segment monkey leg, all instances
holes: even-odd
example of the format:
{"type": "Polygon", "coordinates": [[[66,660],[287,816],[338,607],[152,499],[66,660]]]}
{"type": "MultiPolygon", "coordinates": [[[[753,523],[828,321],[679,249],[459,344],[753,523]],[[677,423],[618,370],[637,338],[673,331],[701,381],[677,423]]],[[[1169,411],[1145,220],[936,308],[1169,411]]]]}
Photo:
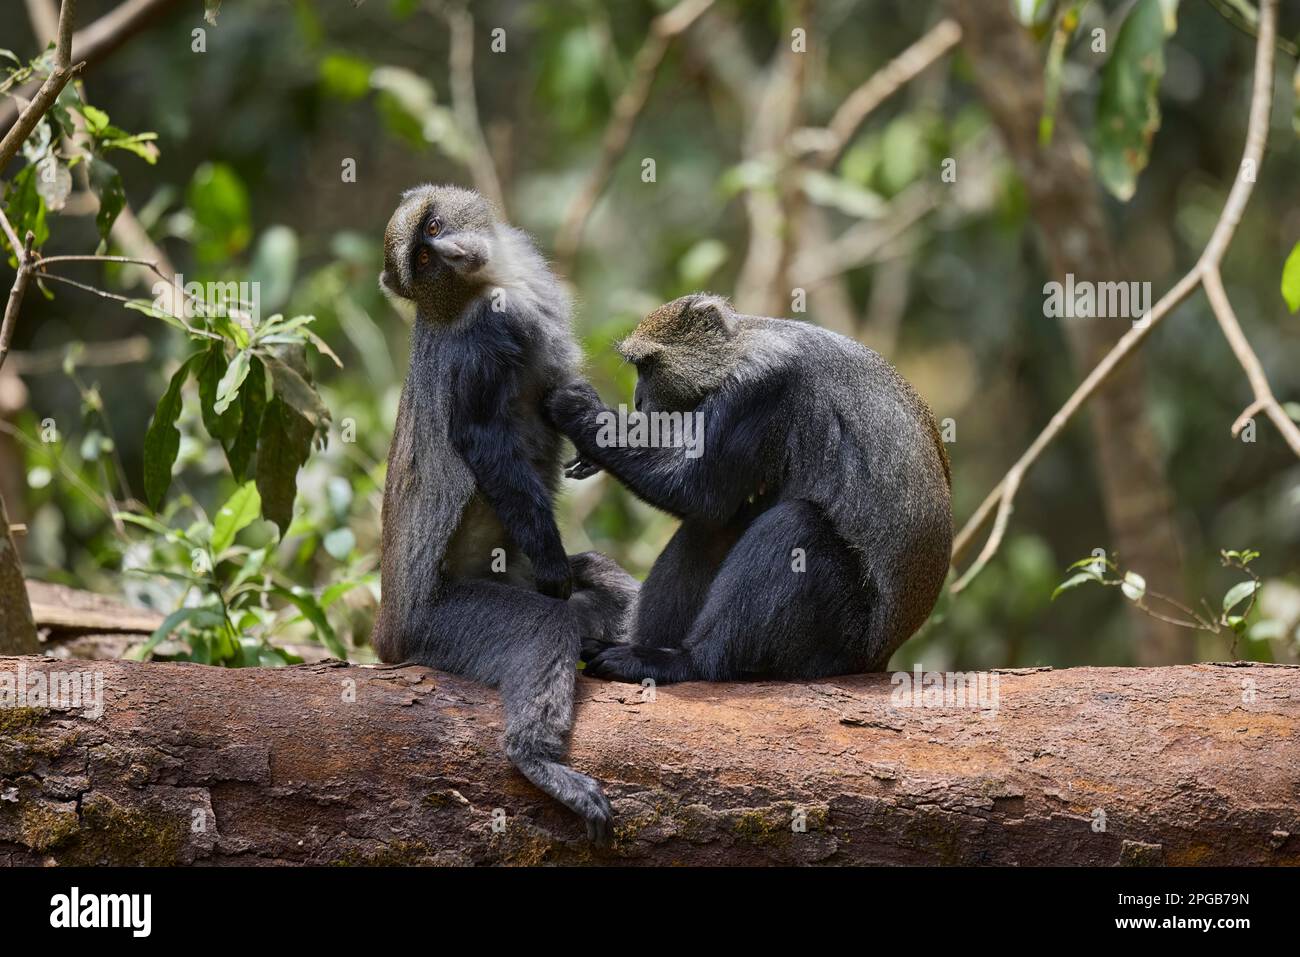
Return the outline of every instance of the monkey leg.
{"type": "Polygon", "coordinates": [[[660,683],[700,679],[717,681],[759,678],[811,678],[852,672],[867,667],[863,652],[867,642],[868,604],[855,559],[819,508],[802,500],[779,503],[756,518],[724,560],[680,648],[633,645],[608,649],[587,664],[587,674],[637,682],[649,677],[660,683]]]}
{"type": "Polygon", "coordinates": [[[593,550],[569,556],[574,578],[574,592],[570,599],[571,607],[589,613],[584,616],[589,625],[582,630],[582,653],[584,657],[609,645],[626,641],[634,606],[641,583],[609,557],[593,550]]]}
{"type": "Polygon", "coordinates": [[[633,618],[631,642],[649,648],[680,648],[708,597],[709,591],[723,561],[740,536],[741,529],[715,526],[688,519],[680,526],[654,564],[642,587],[633,618]]]}
{"type": "Polygon", "coordinates": [[[613,812],[598,782],[563,763],[572,722],[576,667],[583,633],[592,627],[581,602],[575,605],[525,589],[484,581],[465,581],[452,584],[442,600],[423,609],[424,619],[409,644],[410,660],[466,676],[499,689],[505,712],[504,750],[511,761],[534,785],[585,819],[590,840],[607,843],[613,812]]]}

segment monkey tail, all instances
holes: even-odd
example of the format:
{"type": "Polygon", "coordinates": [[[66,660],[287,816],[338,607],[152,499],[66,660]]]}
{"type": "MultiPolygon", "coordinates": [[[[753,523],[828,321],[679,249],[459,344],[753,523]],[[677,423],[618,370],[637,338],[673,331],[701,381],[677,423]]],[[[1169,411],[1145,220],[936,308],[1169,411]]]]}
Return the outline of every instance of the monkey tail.
{"type": "MultiPolygon", "coordinates": [[[[451,584],[439,601],[421,605],[400,630],[406,660],[462,675],[499,688],[505,713],[504,749],[511,762],[536,786],[585,819],[589,838],[600,843],[607,842],[613,813],[597,781],[563,764],[572,725],[577,663],[584,632],[591,628],[581,604],[575,605],[525,589],[486,581],[468,581],[451,584]]],[[[394,640],[392,633],[384,632],[385,642],[394,640]]]]}

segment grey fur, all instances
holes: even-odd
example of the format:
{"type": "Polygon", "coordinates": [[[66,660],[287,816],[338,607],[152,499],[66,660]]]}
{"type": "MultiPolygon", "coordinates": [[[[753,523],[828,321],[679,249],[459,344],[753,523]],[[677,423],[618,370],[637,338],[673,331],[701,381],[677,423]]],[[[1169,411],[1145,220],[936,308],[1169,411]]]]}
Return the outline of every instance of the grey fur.
{"type": "Polygon", "coordinates": [[[452,441],[453,380],[472,354],[488,301],[496,302],[528,339],[507,421],[492,425],[508,432],[545,488],[547,515],[559,479],[562,440],[542,413],[541,400],[550,388],[575,376],[581,353],[572,335],[568,297],[525,233],[497,221],[491,207],[477,193],[452,187],[422,185],[405,193],[385,232],[385,268],[379,282],[389,296],[415,304],[410,367],[399,406],[385,484],[381,552],[383,597],[371,642],[384,662],[415,661],[475,678],[500,689],[507,719],[503,745],[512,762],[536,785],[585,818],[592,839],[605,839],[612,812],[597,782],[564,765],[580,646],[585,641],[614,636],[626,615],[638,584],[611,560],[592,552],[567,558],[574,589],[568,601],[537,592],[534,568],[481,490],[473,470],[452,441]],[[412,267],[413,251],[423,245],[432,250],[432,264],[422,271],[412,267]],[[435,212],[443,225],[435,240],[423,235],[421,227],[435,212]],[[505,556],[505,575],[492,570],[495,549],[505,556]]]}
{"type": "Polygon", "coordinates": [[[643,583],[627,643],[586,649],[591,674],[628,680],[726,680],[749,676],[808,678],[878,669],[929,616],[946,579],[952,535],[949,462],[932,413],[912,387],[878,354],[854,341],[809,323],[737,314],[724,298],[694,294],[667,304],[649,315],[619,347],[638,367],[636,406],[643,411],[700,409],[708,435],[704,459],[688,460],[673,450],[601,448],[592,428],[604,406],[588,385],[571,385],[551,396],[550,412],[586,460],[607,469],[650,503],[681,516],[682,525],[643,583]],[[791,574],[791,547],[807,553],[808,574],[791,574]]]}

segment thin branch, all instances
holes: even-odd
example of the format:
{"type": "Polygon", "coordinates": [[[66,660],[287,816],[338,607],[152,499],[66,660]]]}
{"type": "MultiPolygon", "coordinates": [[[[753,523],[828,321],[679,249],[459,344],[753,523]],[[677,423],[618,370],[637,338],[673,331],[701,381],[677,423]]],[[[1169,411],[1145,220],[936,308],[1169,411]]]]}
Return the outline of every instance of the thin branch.
{"type": "Polygon", "coordinates": [[[45,44],[56,38],[58,33],[59,15],[59,9],[54,0],[25,0],[29,19],[35,36],[40,43],[45,44]]]}
{"type": "MultiPolygon", "coordinates": [[[[996,508],[1015,493],[1004,493],[1012,476],[1018,481],[1083,405],[1162,320],[1199,286],[1204,285],[1216,318],[1255,391],[1255,401],[1266,411],[1296,454],[1300,456],[1300,431],[1274,398],[1256,354],[1250,349],[1223,290],[1219,267],[1250,198],[1267,142],[1269,116],[1273,98],[1273,68],[1278,0],[1261,0],[1254,76],[1245,146],[1238,173],[1214,230],[1198,262],[1134,327],[1127,332],[1085,379],[1001,481],[995,486],[954,540],[952,558],[954,566],[961,559],[996,508]]],[[[1005,531],[1005,523],[997,523],[974,566],[952,586],[959,592],[996,551],[1005,531]]]]}
{"type": "MultiPolygon", "coordinates": [[[[28,230],[25,242],[21,248],[15,244],[14,249],[18,259],[18,270],[7,301],[3,321],[0,325],[0,368],[2,368],[9,351],[23,297],[33,271],[33,254],[32,249],[34,234],[28,230]]],[[[6,218],[4,223],[6,233],[12,236],[12,230],[6,218]]]]}
{"type": "Polygon", "coordinates": [[[714,0],[682,0],[678,4],[652,21],[649,34],[634,59],[632,78],[614,105],[613,116],[603,138],[600,157],[567,211],[555,241],[555,254],[560,273],[570,275],[586,225],[595,206],[606,187],[613,170],[626,148],[636,123],[646,104],[660,65],[671,43],[713,5],[714,0]]]}
{"type": "MultiPolygon", "coordinates": [[[[98,62],[111,53],[168,7],[177,4],[178,0],[127,0],[71,36],[71,46],[78,60],[90,65],[98,62]]],[[[9,129],[17,112],[17,103],[13,100],[0,101],[0,129],[9,129]]],[[[31,99],[37,85],[33,83],[21,89],[18,93],[25,99],[31,99]]]]}
{"type": "Polygon", "coordinates": [[[504,195],[492,156],[484,136],[478,113],[473,69],[474,47],[474,20],[466,5],[460,2],[452,3],[436,0],[434,7],[447,23],[449,28],[449,64],[450,86],[453,109],[462,132],[469,141],[474,154],[471,172],[478,190],[495,205],[501,215],[507,215],[504,195]]]}
{"type": "Polygon", "coordinates": [[[1254,394],[1254,401],[1232,427],[1234,436],[1244,425],[1243,418],[1251,418],[1258,410],[1266,412],[1295,454],[1300,457],[1300,430],[1273,394],[1260,360],[1247,341],[1224,289],[1218,267],[1207,267],[1204,273],[1203,282],[1211,307],[1223,333],[1246,375],[1254,394]]]}
{"type": "Polygon", "coordinates": [[[964,590],[994,555],[1003,536],[1011,514],[1014,508],[1014,498],[1018,490],[1026,466],[1018,462],[1006,476],[1001,484],[998,499],[998,510],[992,533],[977,558],[967,570],[951,587],[951,593],[957,594],[964,590]]]}
{"type": "Polygon", "coordinates": [[[10,370],[21,376],[31,376],[59,372],[70,354],[76,366],[84,368],[99,368],[133,364],[146,361],[150,358],[152,351],[151,339],[143,335],[134,335],[119,340],[97,341],[91,343],[73,342],[61,347],[35,351],[18,351],[11,354],[8,361],[10,370]]]}
{"type": "Polygon", "coordinates": [[[130,264],[146,267],[158,274],[161,278],[166,279],[156,262],[141,258],[116,255],[101,255],[85,254],[83,255],[60,255],[48,257],[40,257],[37,265],[42,268],[47,265],[54,263],[71,262],[106,262],[130,264]]]}
{"type": "Polygon", "coordinates": [[[7,241],[17,256],[21,244],[10,222],[4,212],[3,206],[0,206],[0,227],[3,231],[7,241]]]}
{"type": "MultiPolygon", "coordinates": [[[[1060,433],[1079,410],[1131,353],[1137,349],[1158,323],[1193,292],[1199,283],[1199,274],[1196,269],[1186,275],[1152,307],[1148,314],[1121,337],[1112,349],[1090,373],[1017,461],[1007,476],[1017,472],[1022,475],[1034,464],[1044,450],[1060,433]]],[[[972,544],[975,536],[992,515],[1002,497],[1002,491],[1007,481],[1005,477],[993,489],[954,539],[952,560],[955,565],[972,544]]],[[[987,547],[981,552],[991,556],[1000,543],[1001,535],[997,529],[991,538],[992,550],[987,547]]]]}
{"type": "Polygon", "coordinates": [[[75,65],[71,65],[71,50],[77,0],[63,0],[60,12],[58,37],[56,43],[55,66],[42,83],[38,91],[0,142],[0,172],[4,169],[74,75],[84,67],[84,61],[75,65]]]}
{"type": "Polygon", "coordinates": [[[891,61],[874,73],[842,102],[827,125],[825,142],[820,145],[812,165],[821,168],[831,168],[849,143],[864,120],[886,100],[954,48],[961,40],[962,30],[955,20],[948,18],[940,21],[928,32],[891,61]]]}

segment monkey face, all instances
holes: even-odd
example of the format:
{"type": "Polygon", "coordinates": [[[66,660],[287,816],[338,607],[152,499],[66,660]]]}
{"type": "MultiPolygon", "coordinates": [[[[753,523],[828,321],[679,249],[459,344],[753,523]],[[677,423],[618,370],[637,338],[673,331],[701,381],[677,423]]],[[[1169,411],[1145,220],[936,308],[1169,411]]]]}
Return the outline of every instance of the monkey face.
{"type": "Polygon", "coordinates": [[[638,377],[634,401],[639,412],[691,410],[723,382],[735,363],[736,351],[734,340],[737,314],[724,298],[705,294],[696,294],[677,299],[650,313],[618,347],[622,356],[637,367],[638,377]]]}
{"type": "Polygon", "coordinates": [[[448,297],[451,287],[461,283],[473,283],[490,259],[495,218],[490,204],[476,192],[449,186],[425,185],[408,190],[387,225],[384,238],[385,264],[379,278],[381,289],[392,298],[408,301],[429,308],[448,297]]]}

